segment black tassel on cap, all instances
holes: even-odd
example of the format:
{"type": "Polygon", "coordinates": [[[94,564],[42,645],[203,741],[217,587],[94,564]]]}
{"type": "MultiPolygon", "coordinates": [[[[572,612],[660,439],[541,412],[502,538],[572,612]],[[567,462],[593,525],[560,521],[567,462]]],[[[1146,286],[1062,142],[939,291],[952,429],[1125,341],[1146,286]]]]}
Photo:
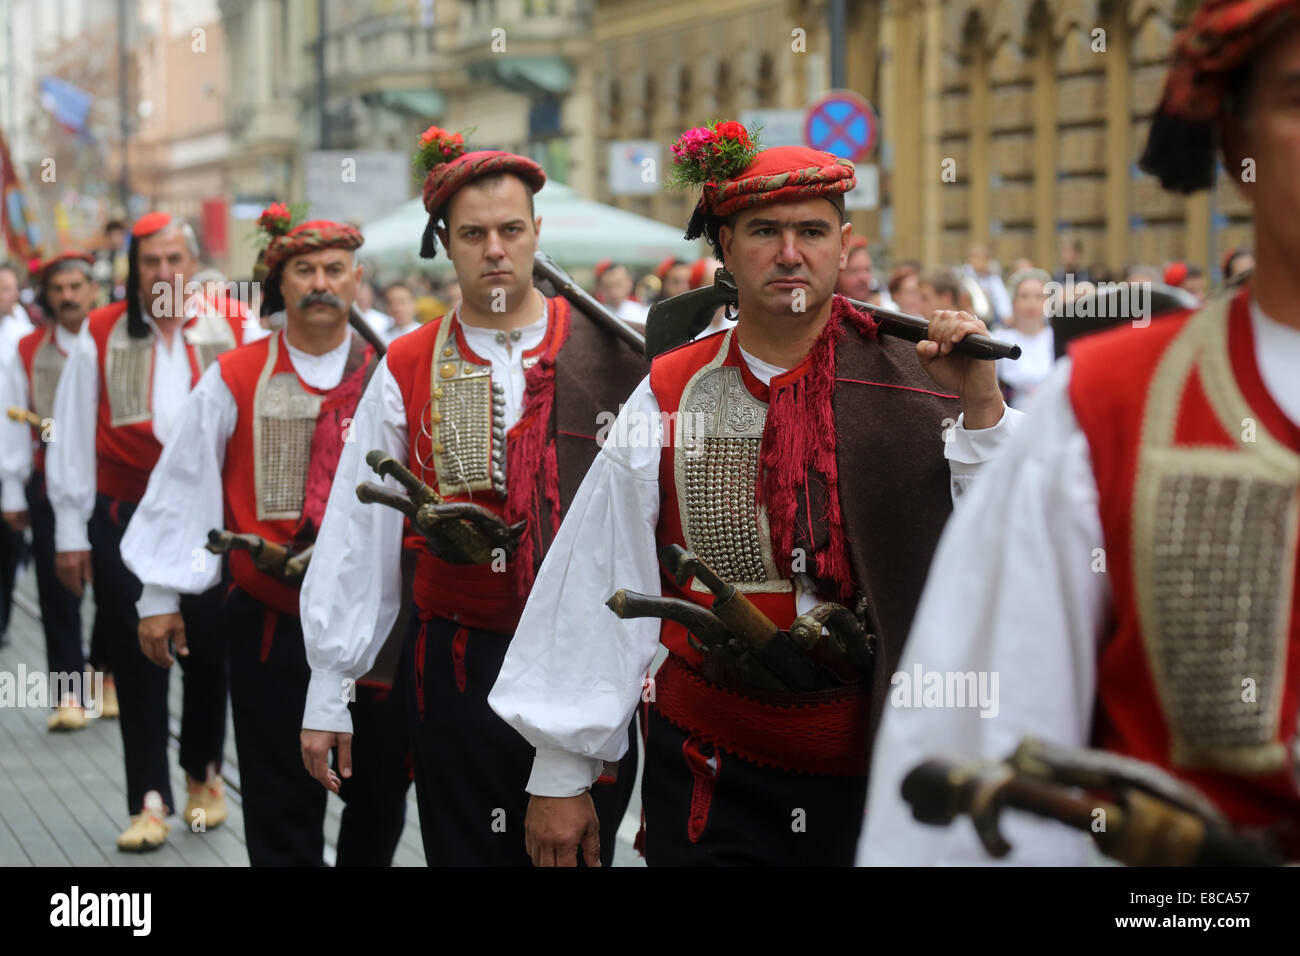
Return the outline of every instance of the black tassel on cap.
{"type": "Polygon", "coordinates": [[[128,335],[132,338],[146,338],[149,334],[149,328],[142,313],[138,259],[139,238],[132,236],[129,241],[128,260],[128,272],[125,297],[128,335]]]}
{"type": "Polygon", "coordinates": [[[273,276],[267,276],[272,281],[264,281],[262,285],[262,295],[259,308],[259,315],[266,318],[286,308],[280,285],[280,276],[278,272],[273,276]]]}
{"type": "Polygon", "coordinates": [[[687,229],[684,237],[688,240],[694,240],[704,236],[714,251],[716,259],[722,260],[720,229],[727,222],[726,218],[707,214],[704,207],[704,202],[702,197],[694,209],[687,225],[687,229]]]}
{"type": "Polygon", "coordinates": [[[1216,138],[1214,124],[1203,121],[1192,121],[1158,110],[1153,120],[1144,151],[1139,161],[1139,168],[1157,177],[1164,189],[1185,194],[1208,188],[1212,185],[1216,166],[1215,159],[1216,138]]]}
{"type": "Polygon", "coordinates": [[[436,258],[437,241],[436,232],[438,217],[431,213],[422,236],[419,254],[421,258],[430,260],[436,258]]]}

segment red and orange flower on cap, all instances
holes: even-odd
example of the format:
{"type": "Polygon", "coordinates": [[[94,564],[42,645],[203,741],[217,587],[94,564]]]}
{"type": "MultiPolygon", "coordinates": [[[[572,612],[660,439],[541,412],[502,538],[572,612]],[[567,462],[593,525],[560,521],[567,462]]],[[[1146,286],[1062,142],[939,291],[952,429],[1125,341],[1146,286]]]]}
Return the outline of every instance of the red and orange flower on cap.
{"type": "Polygon", "coordinates": [[[759,150],[757,138],[758,130],[750,131],[739,122],[719,120],[702,127],[698,127],[685,131],[670,148],[674,158],[674,165],[668,182],[668,186],[689,187],[729,179],[747,167],[759,150]]]}
{"type": "Polygon", "coordinates": [[[293,216],[289,207],[281,202],[274,202],[262,212],[257,221],[257,226],[272,236],[283,235],[290,230],[293,216]]]}
{"type": "Polygon", "coordinates": [[[413,161],[417,172],[421,177],[438,165],[449,162],[463,155],[465,151],[465,142],[463,133],[453,133],[436,126],[430,126],[420,137],[413,161]]]}

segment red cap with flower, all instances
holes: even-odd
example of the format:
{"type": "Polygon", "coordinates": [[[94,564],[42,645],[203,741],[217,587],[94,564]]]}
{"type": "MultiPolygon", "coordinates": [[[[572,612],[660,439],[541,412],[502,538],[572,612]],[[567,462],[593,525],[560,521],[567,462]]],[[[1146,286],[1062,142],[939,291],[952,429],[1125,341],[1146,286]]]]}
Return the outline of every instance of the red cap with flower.
{"type": "Polygon", "coordinates": [[[829,153],[804,147],[788,146],[759,149],[756,131],[750,132],[737,122],[719,121],[707,126],[686,131],[671,148],[675,158],[669,186],[702,186],[702,195],[688,223],[686,238],[691,239],[707,234],[716,247],[718,221],[737,211],[755,206],[819,196],[834,200],[856,186],[853,162],[829,153]]]}
{"type": "Polygon", "coordinates": [[[444,213],[446,204],[459,189],[477,179],[502,172],[517,175],[534,194],[545,185],[546,176],[540,165],[526,157],[504,151],[490,150],[466,151],[462,133],[453,134],[434,125],[421,135],[413,160],[417,169],[423,177],[422,201],[430,217],[422,238],[420,253],[422,258],[431,259],[436,257],[435,230],[444,213]]]}
{"type": "Polygon", "coordinates": [[[329,248],[352,250],[360,247],[364,240],[359,230],[349,224],[325,220],[313,220],[294,225],[294,221],[306,208],[298,207],[297,216],[294,210],[282,203],[276,202],[267,207],[258,218],[257,224],[264,237],[269,239],[264,251],[266,275],[263,281],[262,314],[268,315],[285,307],[279,287],[281,270],[287,261],[296,256],[329,248]]]}

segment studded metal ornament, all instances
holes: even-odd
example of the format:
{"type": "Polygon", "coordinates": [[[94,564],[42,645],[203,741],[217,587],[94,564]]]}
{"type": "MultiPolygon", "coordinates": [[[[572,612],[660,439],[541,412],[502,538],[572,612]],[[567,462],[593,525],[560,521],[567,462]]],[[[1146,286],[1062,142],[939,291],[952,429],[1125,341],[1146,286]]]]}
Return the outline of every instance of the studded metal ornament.
{"type": "Polygon", "coordinates": [[[1290,531],[1294,518],[1296,488],[1248,476],[1220,476],[1185,472],[1161,475],[1154,517],[1154,616],[1147,637],[1152,666],[1161,675],[1168,721],[1185,756],[1267,746],[1274,738],[1278,697],[1282,692],[1277,621],[1289,619],[1289,607],[1279,606],[1286,589],[1279,577],[1289,565],[1290,531]]]}
{"type": "MultiPolygon", "coordinates": [[[[724,579],[744,592],[777,592],[790,590],[790,581],[780,578],[774,566],[766,512],[755,505],[761,443],[768,407],[749,392],[738,368],[722,364],[729,350],[732,332],[728,332],[715,359],[690,378],[681,397],[673,464],[685,544],[724,579]]],[[[691,587],[703,589],[696,581],[691,587]]]]}
{"type": "Polygon", "coordinates": [[[289,372],[272,373],[278,360],[279,334],[271,337],[266,363],[260,376],[254,398],[253,445],[258,520],[296,520],[301,516],[311,455],[311,445],[323,399],[302,386],[296,374],[289,372]]]}
{"type": "Polygon", "coordinates": [[[30,408],[39,417],[44,420],[52,417],[54,396],[59,378],[66,361],[66,356],[56,345],[51,334],[37,349],[33,357],[31,380],[30,408]]]}
{"type": "Polygon", "coordinates": [[[432,362],[432,392],[427,420],[431,457],[419,463],[436,476],[438,493],[445,497],[492,491],[504,498],[506,492],[505,465],[506,440],[504,391],[501,386],[491,381],[491,364],[480,364],[462,355],[453,328],[458,319],[454,314],[440,325],[432,362]]]}
{"type": "Polygon", "coordinates": [[[1254,417],[1232,374],[1227,355],[1225,306],[1220,300],[1193,317],[1166,350],[1149,391],[1133,505],[1134,579],[1144,642],[1171,738],[1171,761],[1178,766],[1247,774],[1274,771],[1285,765],[1286,753],[1279,726],[1286,676],[1300,497],[1300,458],[1260,427],[1253,441],[1241,441],[1232,449],[1177,445],[1173,439],[1187,381],[1198,379],[1227,434],[1241,435],[1241,421],[1254,417]]]}
{"type": "Polygon", "coordinates": [[[184,341],[196,350],[200,372],[206,369],[221,354],[233,348],[238,344],[235,339],[228,320],[223,316],[214,312],[201,312],[191,324],[183,328],[184,341]]]}
{"type": "Polygon", "coordinates": [[[151,421],[150,391],[152,379],[154,335],[152,329],[145,337],[133,338],[127,332],[127,317],[125,312],[110,331],[104,360],[105,388],[109,404],[111,426],[116,427],[151,421]]]}

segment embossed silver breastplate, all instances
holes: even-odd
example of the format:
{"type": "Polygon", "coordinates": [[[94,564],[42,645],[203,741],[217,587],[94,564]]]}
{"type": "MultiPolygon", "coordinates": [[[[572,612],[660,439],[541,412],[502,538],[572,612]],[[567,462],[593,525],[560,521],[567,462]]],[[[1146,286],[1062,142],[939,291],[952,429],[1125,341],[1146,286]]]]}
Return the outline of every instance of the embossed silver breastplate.
{"type": "Polygon", "coordinates": [[[294,371],[275,373],[280,345],[280,332],[270,337],[267,359],[258,381],[253,403],[253,451],[258,520],[296,520],[301,516],[310,461],[312,440],[324,397],[304,389],[294,371]]]}
{"type": "Polygon", "coordinates": [[[492,381],[490,364],[478,364],[462,355],[453,328],[458,320],[454,314],[442,320],[435,342],[431,373],[431,394],[424,419],[431,455],[419,462],[426,471],[432,470],[436,476],[438,493],[446,497],[492,491],[502,498],[506,496],[505,458],[506,450],[505,399],[503,386],[492,381]]]}
{"type": "MultiPolygon", "coordinates": [[[[127,331],[127,316],[124,312],[109,333],[105,358],[105,383],[113,427],[151,421],[152,413],[149,400],[153,369],[153,349],[157,334],[151,327],[142,338],[132,338],[127,331]]],[[[194,348],[201,374],[221,354],[238,345],[226,319],[215,313],[202,313],[189,325],[181,328],[182,340],[186,347],[194,348]]]]}
{"type": "Polygon", "coordinates": [[[235,347],[237,343],[229,323],[225,317],[215,312],[207,311],[198,314],[191,325],[183,326],[182,333],[187,344],[195,349],[201,375],[218,356],[235,347]]]}
{"type": "Polygon", "coordinates": [[[105,388],[109,404],[111,426],[116,427],[151,421],[150,393],[155,335],[151,328],[145,337],[133,338],[127,331],[127,316],[124,311],[109,333],[105,358],[105,388]]]}
{"type": "Polygon", "coordinates": [[[1300,457],[1260,427],[1234,449],[1174,445],[1173,439],[1184,388],[1195,368],[1219,420],[1228,433],[1242,439],[1244,424],[1255,418],[1233,375],[1228,355],[1226,302],[1220,300],[1191,318],[1166,350],[1149,390],[1133,504],[1133,566],[1137,609],[1150,664],[1172,740],[1171,760],[1177,765],[1241,773],[1267,772],[1282,767],[1287,756],[1279,735],[1293,595],[1300,500],[1300,457]]]}
{"type": "Polygon", "coordinates": [[[66,363],[66,357],[53,340],[52,336],[42,342],[35,352],[33,358],[31,378],[31,410],[43,420],[52,418],[54,397],[59,378],[66,363]]]}
{"type": "MultiPolygon", "coordinates": [[[[715,358],[688,379],[679,403],[678,439],[673,450],[674,477],[686,547],[707,562],[723,579],[748,592],[782,592],[791,590],[791,581],[779,577],[774,563],[766,510],[755,505],[755,490],[759,476],[761,444],[768,406],[751,395],[738,368],[724,364],[735,331],[727,331],[715,358]]],[[[702,590],[703,586],[693,581],[692,588],[702,590]]]]}

